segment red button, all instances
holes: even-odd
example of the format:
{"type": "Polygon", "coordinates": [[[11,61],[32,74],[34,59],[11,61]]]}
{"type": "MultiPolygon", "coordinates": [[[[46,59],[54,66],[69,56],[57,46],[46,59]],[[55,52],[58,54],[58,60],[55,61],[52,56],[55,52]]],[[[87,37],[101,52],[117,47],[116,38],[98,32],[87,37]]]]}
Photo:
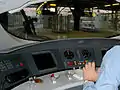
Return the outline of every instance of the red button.
{"type": "Polygon", "coordinates": [[[25,65],[22,63],[20,63],[20,66],[23,67],[25,65]]]}
{"type": "Polygon", "coordinates": [[[54,74],[52,74],[51,77],[54,77],[54,74]]]}
{"type": "Polygon", "coordinates": [[[83,63],[86,64],[86,61],[83,63]]]}
{"type": "Polygon", "coordinates": [[[73,66],[73,62],[67,62],[68,66],[73,66]]]}
{"type": "Polygon", "coordinates": [[[82,65],[82,62],[80,62],[79,65],[82,65]]]}

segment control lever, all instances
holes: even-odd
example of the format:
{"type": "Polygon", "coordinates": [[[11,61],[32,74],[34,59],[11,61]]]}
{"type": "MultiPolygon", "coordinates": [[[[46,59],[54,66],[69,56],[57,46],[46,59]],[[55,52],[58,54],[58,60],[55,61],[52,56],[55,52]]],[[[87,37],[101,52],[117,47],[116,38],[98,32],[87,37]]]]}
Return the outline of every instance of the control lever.
{"type": "Polygon", "coordinates": [[[72,76],[79,80],[83,80],[83,77],[81,77],[76,74],[75,74],[72,76]]]}
{"type": "Polygon", "coordinates": [[[36,77],[34,76],[35,77],[31,77],[30,76],[28,85],[27,90],[34,90],[34,89],[36,86],[36,84],[34,80],[36,77]]]}
{"type": "Polygon", "coordinates": [[[82,72],[78,70],[81,70],[81,67],[78,67],[80,68],[76,70],[73,76],[75,78],[79,80],[83,80],[83,76],[79,74],[82,72]]]}
{"type": "Polygon", "coordinates": [[[51,79],[53,84],[56,84],[56,79],[57,79],[61,76],[58,74],[51,74],[50,76],[50,80],[51,79]]]}
{"type": "Polygon", "coordinates": [[[55,83],[56,85],[56,78],[55,77],[51,77],[51,79],[54,85],[55,83]]]}
{"type": "Polygon", "coordinates": [[[74,75],[74,71],[67,71],[67,76],[68,80],[72,80],[72,76],[74,75]]]}
{"type": "Polygon", "coordinates": [[[69,70],[67,73],[67,76],[68,80],[72,80],[72,78],[69,70]]]}

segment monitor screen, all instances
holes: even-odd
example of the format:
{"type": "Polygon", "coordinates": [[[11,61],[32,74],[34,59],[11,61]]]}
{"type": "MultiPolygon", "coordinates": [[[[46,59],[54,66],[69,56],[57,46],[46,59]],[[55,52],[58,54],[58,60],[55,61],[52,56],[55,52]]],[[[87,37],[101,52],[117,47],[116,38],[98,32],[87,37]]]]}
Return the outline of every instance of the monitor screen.
{"type": "Polygon", "coordinates": [[[54,68],[56,67],[56,64],[53,57],[51,53],[40,53],[42,54],[37,54],[33,55],[34,60],[36,65],[38,69],[38,70],[42,70],[54,68]]]}

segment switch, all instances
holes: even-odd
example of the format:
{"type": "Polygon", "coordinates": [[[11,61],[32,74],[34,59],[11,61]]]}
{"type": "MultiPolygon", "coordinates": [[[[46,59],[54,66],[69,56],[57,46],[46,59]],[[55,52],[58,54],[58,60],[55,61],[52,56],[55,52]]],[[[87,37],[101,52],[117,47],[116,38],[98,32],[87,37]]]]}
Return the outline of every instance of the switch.
{"type": "Polygon", "coordinates": [[[87,63],[83,62],[83,66],[84,65],[87,63]]]}
{"type": "Polygon", "coordinates": [[[73,77],[79,80],[83,80],[83,77],[79,76],[76,74],[74,74],[73,77]]]}
{"type": "Polygon", "coordinates": [[[76,66],[77,65],[77,61],[74,61],[74,65],[76,66]]]}
{"type": "Polygon", "coordinates": [[[54,74],[52,74],[51,73],[50,78],[53,84],[56,84],[56,79],[54,74]]]}
{"type": "Polygon", "coordinates": [[[78,65],[82,65],[82,63],[80,62],[78,62],[78,65]]]}
{"type": "Polygon", "coordinates": [[[56,80],[53,76],[51,79],[53,84],[56,84],[56,80]]]}
{"type": "Polygon", "coordinates": [[[85,60],[83,64],[84,64],[85,66],[86,62],[85,60]]]}
{"type": "Polygon", "coordinates": [[[57,80],[60,76],[59,74],[55,73],[54,76],[57,80]]]}
{"type": "Polygon", "coordinates": [[[68,67],[69,66],[73,66],[73,62],[67,62],[68,67]]]}
{"type": "Polygon", "coordinates": [[[90,60],[85,60],[86,63],[90,62],[88,61],[90,60]]]}
{"type": "Polygon", "coordinates": [[[50,77],[53,78],[57,79],[61,76],[59,74],[55,73],[56,74],[51,74],[50,77]]]}
{"type": "Polygon", "coordinates": [[[68,74],[67,76],[68,80],[72,80],[72,79],[71,75],[68,74]]]}
{"type": "Polygon", "coordinates": [[[25,65],[22,63],[20,63],[20,66],[23,67],[25,65]]]}
{"type": "Polygon", "coordinates": [[[67,75],[68,80],[72,80],[72,75],[75,73],[72,71],[67,71],[66,77],[67,75]]]}
{"type": "Polygon", "coordinates": [[[54,74],[51,74],[51,77],[54,77],[54,74]]]}

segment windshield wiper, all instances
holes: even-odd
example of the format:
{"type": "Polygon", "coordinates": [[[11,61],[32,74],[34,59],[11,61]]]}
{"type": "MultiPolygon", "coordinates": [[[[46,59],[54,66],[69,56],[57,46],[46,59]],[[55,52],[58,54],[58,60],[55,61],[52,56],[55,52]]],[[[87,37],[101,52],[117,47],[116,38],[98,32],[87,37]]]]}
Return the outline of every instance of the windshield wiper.
{"type": "Polygon", "coordinates": [[[113,37],[120,36],[120,34],[115,34],[117,35],[114,35],[106,37],[107,38],[112,38],[113,37]]]}

